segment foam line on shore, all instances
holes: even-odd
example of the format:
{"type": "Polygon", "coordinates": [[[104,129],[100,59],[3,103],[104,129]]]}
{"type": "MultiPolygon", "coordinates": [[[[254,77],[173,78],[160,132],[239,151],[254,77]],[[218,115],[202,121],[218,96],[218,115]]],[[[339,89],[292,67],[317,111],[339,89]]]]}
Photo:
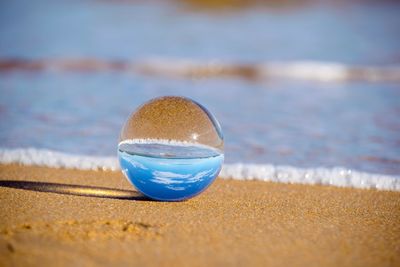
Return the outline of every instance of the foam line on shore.
{"type": "Polygon", "coordinates": [[[5,164],[18,164],[30,166],[40,166],[54,168],[61,168],[85,170],[95,170],[114,171],[119,170],[119,165],[116,157],[108,157],[77,155],[45,149],[28,148],[10,149],[6,149],[0,148],[0,163],[5,164]]]}
{"type": "Polygon", "coordinates": [[[175,146],[188,147],[193,146],[205,149],[214,151],[218,153],[222,152],[218,149],[208,145],[203,144],[196,142],[186,141],[182,141],[170,139],[166,139],[146,138],[142,138],[140,139],[127,139],[120,142],[119,142],[118,146],[125,145],[123,144],[132,145],[145,144],[147,145],[152,144],[171,145],[175,146]]]}
{"type": "MultiPolygon", "coordinates": [[[[284,183],[332,185],[330,186],[385,190],[400,191],[400,177],[396,176],[369,173],[356,171],[340,167],[332,168],[300,168],[289,166],[277,166],[269,164],[246,164],[239,163],[235,164],[224,164],[219,176],[226,179],[245,180],[257,180],[284,183]]],[[[0,163],[5,164],[18,164],[32,166],[39,166],[55,168],[63,168],[85,170],[94,170],[115,171],[119,170],[119,165],[116,157],[97,157],[81,155],[76,155],[44,149],[29,148],[15,149],[6,149],[2,148],[0,151],[0,163]]]]}

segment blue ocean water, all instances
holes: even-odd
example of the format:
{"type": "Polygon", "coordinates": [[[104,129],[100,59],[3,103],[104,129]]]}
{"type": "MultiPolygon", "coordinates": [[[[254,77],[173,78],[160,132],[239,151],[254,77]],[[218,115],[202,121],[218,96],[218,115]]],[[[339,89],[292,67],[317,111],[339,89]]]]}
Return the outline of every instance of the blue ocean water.
{"type": "Polygon", "coordinates": [[[176,201],[190,198],[200,193],[204,190],[214,181],[221,169],[224,158],[224,155],[211,148],[193,145],[180,145],[164,143],[141,143],[136,144],[134,143],[122,143],[119,145],[118,154],[122,171],[130,182],[141,192],[145,195],[153,199],[167,201],[176,201]]]}
{"type": "MultiPolygon", "coordinates": [[[[89,72],[84,69],[65,71],[50,69],[39,71],[6,68],[2,64],[0,70],[0,148],[42,148],[81,155],[104,156],[115,156],[119,132],[127,116],[141,104],[152,98],[164,95],[179,95],[189,97],[207,106],[220,122],[225,134],[225,161],[231,163],[286,165],[303,168],[329,168],[340,166],[348,169],[372,173],[400,175],[400,83],[390,82],[345,81],[330,82],[278,79],[256,81],[223,76],[204,79],[196,77],[174,78],[109,70],[89,72]]],[[[167,58],[175,62],[181,59],[246,63],[252,64],[274,62],[290,63],[299,61],[326,62],[364,66],[372,65],[385,67],[400,64],[400,2],[391,1],[308,1],[304,4],[284,5],[280,7],[256,6],[226,11],[212,10],[198,10],[184,5],[182,1],[54,1],[46,0],[30,1],[16,0],[0,2],[0,63],[7,59],[30,60],[38,62],[54,59],[91,59],[132,62],[154,58],[167,58]]]]}

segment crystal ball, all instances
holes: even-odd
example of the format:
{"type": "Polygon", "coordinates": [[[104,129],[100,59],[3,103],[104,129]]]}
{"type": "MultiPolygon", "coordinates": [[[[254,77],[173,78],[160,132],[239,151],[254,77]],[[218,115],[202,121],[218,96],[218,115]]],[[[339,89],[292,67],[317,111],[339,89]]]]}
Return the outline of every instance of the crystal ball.
{"type": "Polygon", "coordinates": [[[193,100],[183,97],[167,96],[153,99],[141,106],[130,115],[122,129],[118,146],[118,157],[122,171],[129,181],[142,193],[152,199],[164,201],[179,201],[193,197],[204,191],[215,179],[219,173],[224,159],[223,148],[224,144],[221,128],[217,120],[204,106],[193,100]]]}

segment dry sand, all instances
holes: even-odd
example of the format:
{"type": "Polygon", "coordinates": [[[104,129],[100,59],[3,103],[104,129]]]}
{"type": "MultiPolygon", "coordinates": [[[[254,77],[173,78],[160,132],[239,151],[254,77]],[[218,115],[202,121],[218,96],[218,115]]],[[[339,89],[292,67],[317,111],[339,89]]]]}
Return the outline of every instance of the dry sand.
{"type": "Polygon", "coordinates": [[[203,194],[189,201],[172,203],[150,201],[137,194],[119,172],[60,170],[38,167],[24,167],[13,165],[0,165],[0,266],[128,266],[334,266],[400,266],[400,192],[349,189],[321,186],[289,185],[252,181],[247,182],[218,180],[203,194]],[[92,188],[86,186],[111,188],[111,190],[92,188]]]}

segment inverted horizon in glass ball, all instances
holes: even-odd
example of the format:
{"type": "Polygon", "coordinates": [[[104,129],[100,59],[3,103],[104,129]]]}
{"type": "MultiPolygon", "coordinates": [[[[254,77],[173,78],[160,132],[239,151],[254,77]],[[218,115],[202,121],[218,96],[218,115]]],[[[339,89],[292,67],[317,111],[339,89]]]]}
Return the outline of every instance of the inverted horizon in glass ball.
{"type": "Polygon", "coordinates": [[[121,170],[130,182],[142,193],[152,199],[166,201],[177,201],[194,197],[203,191],[215,180],[221,169],[224,158],[223,149],[224,144],[222,132],[219,123],[211,113],[202,105],[188,98],[171,96],[166,96],[153,99],[141,106],[133,113],[129,117],[122,129],[118,147],[118,154],[121,170]]]}

